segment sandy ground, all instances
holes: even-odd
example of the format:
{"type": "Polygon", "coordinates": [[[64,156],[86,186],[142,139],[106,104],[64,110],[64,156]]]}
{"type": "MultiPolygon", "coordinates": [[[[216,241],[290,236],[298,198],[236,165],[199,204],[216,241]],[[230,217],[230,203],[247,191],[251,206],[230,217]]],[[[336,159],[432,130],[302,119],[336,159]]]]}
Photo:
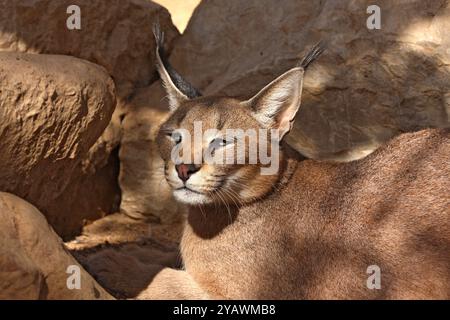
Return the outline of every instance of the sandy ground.
{"type": "Polygon", "coordinates": [[[82,234],[75,239],[66,243],[66,247],[94,278],[109,292],[117,298],[133,298],[149,284],[154,276],[164,267],[181,268],[181,261],[178,250],[178,245],[184,222],[182,218],[172,224],[164,225],[133,219],[119,213],[104,217],[84,227],[82,234]]]}

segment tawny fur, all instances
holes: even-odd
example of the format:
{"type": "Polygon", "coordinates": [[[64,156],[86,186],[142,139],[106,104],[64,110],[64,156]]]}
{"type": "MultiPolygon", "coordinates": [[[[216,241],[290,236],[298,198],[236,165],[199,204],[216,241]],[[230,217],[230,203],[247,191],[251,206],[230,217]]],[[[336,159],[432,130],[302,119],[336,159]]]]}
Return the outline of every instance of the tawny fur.
{"type": "MultiPolygon", "coordinates": [[[[190,131],[192,136],[195,121],[202,121],[203,130],[214,128],[223,131],[227,129],[278,128],[282,136],[289,131],[300,104],[304,68],[296,67],[274,80],[250,100],[242,101],[230,98],[200,97],[188,99],[180,94],[160,63],[163,81],[167,87],[173,113],[160,129],[158,143],[165,166],[166,178],[179,200],[189,204],[189,212],[181,246],[181,252],[185,270],[163,269],[138,298],[163,299],[229,299],[450,299],[450,131],[446,129],[432,129],[400,135],[364,159],[347,163],[331,163],[308,160],[282,143],[279,172],[272,175],[261,175],[259,164],[221,165],[203,163],[184,183],[177,174],[171,151],[177,141],[167,134],[183,128],[190,131]],[[367,288],[367,267],[377,265],[381,270],[381,289],[367,288]]],[[[207,148],[211,141],[204,137],[201,148],[207,148]]],[[[307,57],[317,57],[313,49],[307,57]]]]}
{"type": "MultiPolygon", "coordinates": [[[[403,134],[364,159],[346,164],[332,164],[303,159],[290,149],[284,158],[285,166],[277,180],[284,181],[262,199],[239,208],[230,206],[230,213],[227,207],[191,208],[181,245],[185,271],[166,270],[152,282],[140,298],[192,298],[273,299],[409,299],[450,298],[450,130],[425,130],[420,132],[403,134]],[[368,277],[367,266],[376,264],[381,268],[381,289],[367,289],[366,282],[368,277]]],[[[248,188],[259,188],[250,183],[248,188]]]]}

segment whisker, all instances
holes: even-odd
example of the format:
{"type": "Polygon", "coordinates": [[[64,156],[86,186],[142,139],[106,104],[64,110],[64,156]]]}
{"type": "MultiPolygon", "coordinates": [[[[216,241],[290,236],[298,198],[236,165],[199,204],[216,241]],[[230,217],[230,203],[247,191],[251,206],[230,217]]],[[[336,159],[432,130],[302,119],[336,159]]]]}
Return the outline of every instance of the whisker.
{"type": "Polygon", "coordinates": [[[235,196],[232,192],[232,190],[223,189],[223,190],[231,199],[238,208],[242,205],[243,205],[239,198],[238,199],[237,193],[235,196]],[[239,203],[239,204],[237,203],[238,201],[239,203]]]}

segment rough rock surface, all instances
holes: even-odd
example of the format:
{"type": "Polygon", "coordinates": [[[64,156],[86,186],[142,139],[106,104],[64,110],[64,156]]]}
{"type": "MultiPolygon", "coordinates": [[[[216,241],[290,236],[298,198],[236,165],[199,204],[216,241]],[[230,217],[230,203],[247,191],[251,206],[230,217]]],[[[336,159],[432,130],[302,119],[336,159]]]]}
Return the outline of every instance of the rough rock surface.
{"type": "MultiPolygon", "coordinates": [[[[81,227],[83,220],[99,213],[84,211],[86,203],[96,201],[96,208],[108,210],[110,208],[101,208],[104,203],[93,190],[99,186],[94,186],[90,189],[84,190],[72,183],[72,179],[84,179],[78,168],[83,167],[82,159],[108,125],[115,106],[114,84],[103,68],[83,60],[67,56],[14,53],[1,52],[0,57],[0,133],[0,190],[13,193],[27,200],[40,209],[60,235],[68,235],[81,227]],[[78,188],[89,192],[74,195],[78,188]]],[[[104,201],[106,206],[111,201],[104,201]]]]}
{"type": "Polygon", "coordinates": [[[128,111],[122,122],[123,133],[119,155],[121,165],[120,170],[119,182],[122,193],[122,199],[120,207],[121,211],[134,218],[148,218],[165,223],[175,218],[182,210],[182,206],[173,199],[171,190],[164,176],[164,164],[160,156],[155,140],[158,128],[168,114],[168,110],[164,104],[165,94],[159,81],[146,88],[139,90],[129,104],[128,111]]]}
{"type": "Polygon", "coordinates": [[[364,146],[372,147],[400,132],[431,126],[443,127],[449,125],[450,105],[449,85],[450,81],[450,41],[447,36],[450,24],[450,5],[446,0],[410,1],[381,0],[376,3],[381,9],[381,30],[370,30],[366,27],[367,7],[373,3],[369,1],[345,1],[327,0],[318,2],[305,0],[285,1],[267,0],[231,1],[207,0],[198,6],[183,36],[177,40],[171,58],[173,65],[195,85],[206,94],[226,94],[234,96],[248,96],[256,92],[275,77],[295,65],[308,48],[323,38],[329,47],[320,60],[308,70],[305,81],[302,107],[297,116],[295,127],[288,140],[298,149],[313,157],[321,157],[327,154],[364,146]]]}
{"type": "Polygon", "coordinates": [[[2,222],[0,226],[0,299],[108,299],[112,298],[78,263],[67,251],[62,241],[51,228],[42,214],[34,207],[25,201],[11,194],[0,192],[0,218],[2,222]],[[80,270],[80,289],[68,289],[67,280],[71,274],[66,273],[68,266],[78,266],[80,270]]]}
{"type": "Polygon", "coordinates": [[[158,19],[165,32],[166,43],[170,44],[173,38],[178,35],[176,28],[172,25],[170,16],[166,9],[150,1],[144,0],[112,0],[102,1],[80,0],[17,0],[13,1],[5,0],[0,0],[0,50],[70,55],[91,61],[104,67],[113,77],[120,97],[125,97],[132,92],[134,87],[142,87],[148,85],[156,76],[154,64],[154,50],[155,46],[151,30],[154,22],[158,19]],[[81,29],[70,30],[65,23],[71,14],[66,12],[69,5],[76,5],[80,7],[81,29]]]}
{"type": "MultiPolygon", "coordinates": [[[[60,201],[70,201],[73,193],[87,200],[79,204],[79,211],[90,212],[89,219],[95,219],[103,214],[112,212],[119,208],[120,192],[117,180],[119,169],[118,149],[122,138],[122,128],[121,121],[126,113],[127,101],[137,88],[146,87],[157,78],[154,62],[155,46],[152,31],[153,22],[158,21],[165,33],[165,43],[170,51],[172,42],[180,34],[172,24],[170,16],[166,9],[148,0],[114,0],[102,1],[80,0],[61,0],[57,1],[45,0],[20,0],[16,1],[0,0],[0,51],[15,51],[41,53],[64,54],[82,58],[103,66],[113,78],[117,88],[118,104],[108,127],[75,170],[74,179],[69,186],[70,190],[62,195],[60,201]],[[66,26],[66,22],[70,15],[66,12],[70,4],[80,6],[81,30],[69,30],[66,26]]],[[[78,231],[80,225],[68,227],[61,235],[70,236],[78,231]]]]}

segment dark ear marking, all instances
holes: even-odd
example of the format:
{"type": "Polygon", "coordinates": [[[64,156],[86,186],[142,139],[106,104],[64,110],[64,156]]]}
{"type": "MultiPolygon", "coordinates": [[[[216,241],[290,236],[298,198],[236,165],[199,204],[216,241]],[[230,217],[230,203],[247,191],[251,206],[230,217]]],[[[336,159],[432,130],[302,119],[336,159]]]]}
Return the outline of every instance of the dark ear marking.
{"type": "Polygon", "coordinates": [[[163,44],[164,40],[164,34],[161,30],[159,23],[160,22],[156,22],[153,27],[153,33],[155,38],[157,49],[156,51],[159,56],[162,66],[167,72],[173,83],[182,94],[191,99],[193,98],[200,97],[201,93],[181,76],[171,65],[168,60],[165,52],[163,44]]]}
{"type": "Polygon", "coordinates": [[[299,66],[306,70],[311,63],[318,59],[321,54],[323,53],[326,48],[326,46],[324,42],[323,41],[319,41],[306,55],[301,61],[299,66]]]}

